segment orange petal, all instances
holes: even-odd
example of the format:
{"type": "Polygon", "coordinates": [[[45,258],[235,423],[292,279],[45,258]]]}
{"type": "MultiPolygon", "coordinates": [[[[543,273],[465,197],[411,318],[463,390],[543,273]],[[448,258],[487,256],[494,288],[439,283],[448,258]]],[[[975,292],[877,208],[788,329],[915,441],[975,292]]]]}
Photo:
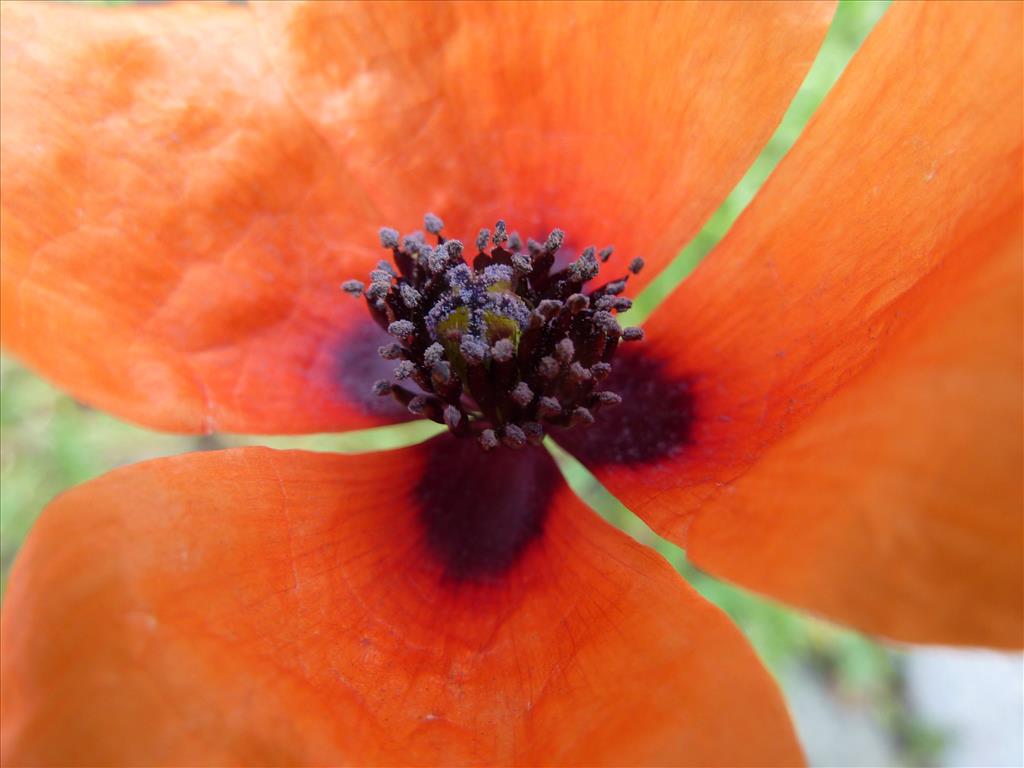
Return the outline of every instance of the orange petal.
{"type": "Polygon", "coordinates": [[[415,226],[426,209],[442,215],[456,237],[471,237],[501,217],[524,235],[541,239],[556,225],[568,232],[570,246],[617,244],[620,271],[633,256],[644,255],[650,264],[633,285],[645,283],[689,240],[740,179],[776,127],[813,60],[832,17],[833,3],[696,4],[671,2],[627,3],[412,3],[400,5],[311,2],[307,4],[271,2],[256,5],[266,25],[267,46],[292,95],[380,207],[395,213],[400,226],[415,226]]]}
{"type": "Polygon", "coordinates": [[[798,143],[724,242],[651,320],[642,364],[653,373],[635,384],[644,396],[614,417],[643,440],[605,441],[600,430],[577,452],[621,498],[663,534],[682,542],[695,510],[702,510],[689,541],[701,553],[697,529],[717,541],[702,552],[705,562],[740,580],[871,630],[907,639],[1018,644],[1021,583],[1012,577],[1021,537],[1001,538],[1020,523],[1020,402],[1020,284],[1008,262],[1018,258],[1021,197],[1021,6],[1017,4],[960,5],[893,5],[798,143]],[[829,547],[804,530],[811,507],[828,519],[829,547]],[[992,307],[980,306],[968,287],[992,284],[992,307]],[[733,560],[770,540],[776,548],[739,565],[733,560]],[[808,568],[811,559],[832,557],[833,578],[808,568]],[[954,567],[981,558],[992,554],[973,579],[954,567]],[[862,555],[867,576],[850,564],[862,555]],[[817,508],[828,488],[830,509],[817,508]],[[758,567],[772,557],[775,570],[758,567]]]}
{"type": "Polygon", "coordinates": [[[563,485],[549,456],[541,450],[483,455],[474,444],[444,437],[419,448],[355,457],[251,449],[186,455],[121,469],[68,493],[48,507],[15,565],[3,611],[3,747],[5,764],[642,764],[759,765],[800,763],[800,753],[776,688],[736,628],[685,584],[662,558],[599,520],[563,485]]]}
{"type": "Polygon", "coordinates": [[[1021,438],[1024,357],[1021,246],[1019,236],[995,258],[980,250],[972,254],[975,265],[946,265],[918,287],[905,309],[908,323],[879,349],[873,366],[820,408],[798,430],[774,446],[713,505],[705,506],[695,517],[686,536],[693,561],[719,575],[863,629],[908,641],[1024,647],[1024,455],[1021,438]]]}
{"type": "Polygon", "coordinates": [[[180,431],[304,432],[372,425],[395,415],[369,412],[362,406],[369,384],[350,363],[368,364],[345,348],[344,339],[365,337],[366,311],[338,289],[344,278],[363,277],[378,255],[375,229],[383,220],[276,83],[262,56],[260,42],[245,8],[214,5],[108,9],[44,3],[4,3],[2,61],[2,323],[4,344],[29,365],[88,402],[149,426],[180,431]]]}

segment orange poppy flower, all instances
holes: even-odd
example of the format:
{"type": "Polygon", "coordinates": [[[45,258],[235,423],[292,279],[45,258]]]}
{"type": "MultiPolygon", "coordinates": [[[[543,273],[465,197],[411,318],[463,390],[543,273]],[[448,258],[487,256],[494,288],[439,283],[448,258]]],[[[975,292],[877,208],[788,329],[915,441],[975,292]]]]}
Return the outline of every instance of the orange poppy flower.
{"type": "MultiPolygon", "coordinates": [[[[642,252],[648,265],[628,283],[641,286],[671,259],[734,185],[770,134],[813,59],[832,14],[830,4],[284,4],[106,9],[5,3],[2,22],[3,342],[12,352],[81,399],[148,426],[176,431],[333,432],[411,417],[391,399],[370,395],[370,383],[394,366],[375,353],[388,338],[337,284],[374,268],[377,226],[393,222],[411,231],[428,209],[465,237],[501,218],[537,238],[563,226],[568,251],[613,241],[612,272],[642,252]]],[[[543,449],[480,446],[448,435],[403,450],[354,456],[248,449],[192,454],[123,468],[71,491],[48,506],[18,557],[2,614],[4,764],[520,763],[525,764],[795,764],[802,758],[777,689],[738,631],[655,554],[604,523],[575,498],[543,449]]],[[[650,318],[644,343],[623,348],[605,385],[624,401],[598,412],[592,427],[551,432],[631,508],[711,572],[857,628],[898,640],[1021,647],[1021,5],[896,4],[879,24],[796,145],[724,241],[650,318]]]]}

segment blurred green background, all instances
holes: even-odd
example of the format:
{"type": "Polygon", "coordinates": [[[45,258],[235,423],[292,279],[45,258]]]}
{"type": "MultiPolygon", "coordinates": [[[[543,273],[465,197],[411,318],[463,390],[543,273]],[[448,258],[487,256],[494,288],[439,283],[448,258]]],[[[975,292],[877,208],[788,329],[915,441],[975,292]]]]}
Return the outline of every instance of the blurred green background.
{"type": "MultiPolygon", "coordinates": [[[[727,611],[744,630],[785,688],[810,758],[818,764],[939,764],[951,735],[923,720],[908,702],[905,653],[856,634],[801,615],[707,576],[688,564],[682,551],[660,539],[615,500],[575,461],[556,450],[556,455],[576,491],[608,519],[642,541],[658,548],[706,597],[727,611]],[[814,716],[830,717],[851,743],[838,745],[815,732],[814,716]]],[[[8,357],[0,361],[0,429],[0,563],[3,588],[17,549],[44,505],[62,491],[120,465],[160,456],[235,445],[254,444],[351,452],[392,447],[420,440],[435,431],[431,423],[346,434],[283,438],[219,435],[204,437],[164,435],[130,425],[71,400],[8,357]]],[[[722,237],[793,142],[888,4],[881,2],[843,2],[819,56],[773,138],[742,181],[685,251],[638,299],[629,317],[631,325],[641,321],[722,237]]]]}

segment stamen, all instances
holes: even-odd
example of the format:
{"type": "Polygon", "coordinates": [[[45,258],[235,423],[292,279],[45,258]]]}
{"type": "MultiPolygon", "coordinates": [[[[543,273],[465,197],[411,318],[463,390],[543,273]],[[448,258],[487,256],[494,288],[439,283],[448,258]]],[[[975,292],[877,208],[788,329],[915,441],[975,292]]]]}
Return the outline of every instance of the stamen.
{"type": "Polygon", "coordinates": [[[544,428],[539,422],[525,422],[522,427],[524,433],[528,441],[535,445],[540,445],[543,440],[544,434],[544,428]]]}
{"type": "Polygon", "coordinates": [[[428,243],[422,231],[403,236],[387,226],[379,231],[381,245],[391,250],[395,264],[382,260],[370,274],[370,283],[348,279],[340,287],[354,297],[364,296],[373,318],[397,341],[378,347],[380,358],[396,362],[391,381],[379,380],[372,387],[376,396],[390,395],[415,415],[442,423],[457,437],[474,437],[485,451],[504,446],[515,449],[542,443],[547,427],[589,426],[603,409],[622,403],[620,394],[595,389],[611,372],[613,356],[620,341],[631,342],[643,339],[641,328],[621,328],[615,316],[632,308],[632,302],[623,296],[629,276],[642,270],[643,259],[630,260],[627,275],[588,288],[614,249],[586,246],[567,267],[555,269],[557,253],[565,242],[565,232],[556,228],[541,242],[522,238],[499,219],[492,230],[480,228],[475,240],[478,253],[467,264],[462,241],[443,238],[444,221],[430,212],[423,219],[424,231],[436,238],[436,244],[428,243]]]}
{"type": "Polygon", "coordinates": [[[521,407],[525,408],[529,405],[533,398],[533,392],[525,381],[520,381],[510,394],[512,400],[521,407]]]}
{"type": "Polygon", "coordinates": [[[578,314],[589,306],[589,299],[585,294],[576,293],[569,297],[566,302],[573,314],[578,314]]]}
{"type": "Polygon", "coordinates": [[[573,410],[570,424],[574,426],[588,426],[594,423],[594,417],[588,409],[583,407],[578,407],[573,410]]]}
{"type": "Polygon", "coordinates": [[[496,448],[499,444],[497,436],[493,429],[485,429],[479,435],[478,440],[482,448],[486,451],[496,448]]]}
{"type": "Polygon", "coordinates": [[[427,213],[424,217],[424,228],[432,234],[438,235],[442,230],[444,225],[441,219],[432,213],[427,213]]]}
{"type": "Polygon", "coordinates": [[[423,354],[423,358],[425,365],[432,367],[444,359],[444,349],[441,344],[435,342],[428,347],[423,354]]]}
{"type": "Polygon", "coordinates": [[[509,239],[506,233],[506,224],[504,220],[497,220],[492,241],[495,246],[501,246],[509,239]]]}
{"type": "Polygon", "coordinates": [[[398,320],[389,324],[388,329],[388,333],[402,341],[410,340],[415,331],[415,326],[411,321],[405,320],[398,320]]]}
{"type": "Polygon", "coordinates": [[[396,380],[401,380],[412,376],[416,369],[414,363],[407,360],[402,360],[393,371],[393,375],[396,380]]]}
{"type": "Polygon", "coordinates": [[[456,407],[452,405],[447,405],[444,410],[444,422],[449,429],[454,432],[460,427],[463,417],[462,412],[456,407]]]}
{"type": "Polygon", "coordinates": [[[543,378],[548,379],[552,379],[558,375],[560,368],[558,361],[554,358],[549,356],[544,356],[540,361],[538,365],[538,371],[543,378]]]}
{"type": "Polygon", "coordinates": [[[341,288],[344,291],[357,297],[361,295],[365,287],[362,281],[351,279],[342,283],[341,288]]]}
{"type": "Polygon", "coordinates": [[[509,447],[514,448],[520,448],[526,445],[527,440],[526,435],[522,429],[515,424],[507,424],[503,429],[503,435],[502,442],[509,447]]]}
{"type": "Polygon", "coordinates": [[[531,272],[533,268],[531,260],[525,255],[521,253],[517,253],[512,256],[511,261],[514,268],[518,271],[527,274],[531,272]]]}
{"type": "Polygon", "coordinates": [[[560,415],[562,412],[562,407],[556,398],[552,397],[541,397],[538,408],[538,413],[542,416],[551,416],[560,415]]]}
{"type": "Polygon", "coordinates": [[[563,243],[565,234],[562,230],[555,228],[549,235],[544,245],[544,250],[551,252],[557,251],[563,243]]]}
{"type": "Polygon", "coordinates": [[[402,284],[400,287],[400,292],[404,305],[412,310],[419,305],[421,298],[420,293],[407,284],[402,284]]]}
{"type": "Polygon", "coordinates": [[[642,340],[644,337],[644,332],[642,328],[636,327],[628,327],[622,331],[622,339],[629,342],[642,340]]]}
{"type": "Polygon", "coordinates": [[[460,344],[460,350],[466,362],[472,365],[483,363],[488,354],[488,349],[485,345],[470,337],[466,337],[460,344]]]}
{"type": "Polygon", "coordinates": [[[575,353],[575,348],[572,340],[568,338],[564,338],[556,344],[555,353],[556,357],[560,362],[565,363],[569,362],[573,357],[575,353]]]}
{"type": "Polygon", "coordinates": [[[403,347],[395,342],[390,344],[381,346],[378,349],[378,353],[380,357],[386,360],[396,360],[401,358],[403,353],[403,347]]]}
{"type": "Polygon", "coordinates": [[[499,362],[507,362],[511,360],[515,352],[515,349],[510,339],[505,338],[499,340],[492,348],[491,354],[493,359],[499,362]]]}
{"type": "Polygon", "coordinates": [[[382,246],[386,248],[398,248],[399,239],[399,234],[397,230],[387,227],[379,229],[379,237],[382,246]]]}

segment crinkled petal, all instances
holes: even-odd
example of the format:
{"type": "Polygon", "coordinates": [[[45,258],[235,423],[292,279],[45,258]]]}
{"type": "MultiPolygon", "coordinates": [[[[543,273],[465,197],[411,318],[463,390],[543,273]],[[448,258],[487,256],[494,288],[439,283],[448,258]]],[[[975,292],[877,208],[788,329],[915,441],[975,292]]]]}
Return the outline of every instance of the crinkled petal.
{"type": "Polygon", "coordinates": [[[871,369],[838,393],[791,435],[779,442],[711,504],[697,512],[686,536],[689,554],[698,565],[729,579],[862,629],[910,641],[1024,648],[1024,454],[1022,450],[1024,342],[1021,335],[1022,297],[1021,241],[1019,235],[994,258],[983,252],[972,254],[979,266],[941,269],[915,292],[914,306],[906,306],[907,326],[885,343],[871,369]]]}
{"type": "Polygon", "coordinates": [[[395,215],[397,227],[416,227],[426,209],[443,216],[454,237],[471,238],[501,217],[522,234],[542,240],[550,229],[561,226],[569,235],[568,247],[615,244],[619,271],[637,254],[648,258],[648,267],[632,284],[645,284],[690,239],[741,178],[773,132],[814,59],[832,17],[833,3],[499,3],[267,3],[254,5],[263,21],[267,47],[291,94],[379,206],[395,215]]]}
{"type": "Polygon", "coordinates": [[[1020,260],[1021,162],[1021,8],[1020,4],[895,4],[876,28],[799,141],[722,244],[652,317],[641,351],[617,366],[618,379],[609,382],[627,401],[588,433],[565,441],[620,498],[664,535],[701,550],[701,535],[710,538],[702,560],[738,580],[866,629],[904,639],[1015,645],[1020,640],[1020,535],[1020,500],[1021,282],[1012,262],[1020,260]],[[967,286],[992,290],[989,308],[967,286]],[[771,547],[739,567],[738,560],[771,541],[771,547]],[[991,554],[972,576],[961,572],[966,563],[983,561],[991,554]],[[869,577],[851,565],[861,557],[869,577]],[[821,529],[805,524],[817,513],[821,529]]]}
{"type": "Polygon", "coordinates": [[[358,457],[251,449],[193,454],[126,467],[69,492],[47,508],[15,565],[3,609],[3,764],[382,764],[793,765],[802,759],[776,687],[736,628],[685,584],[661,557],[597,519],[564,485],[549,455],[539,449],[483,454],[473,442],[444,437],[410,449],[358,457]]]}
{"type": "Polygon", "coordinates": [[[364,277],[378,256],[376,230],[382,218],[278,84],[263,57],[261,41],[244,6],[212,4],[115,9],[52,3],[4,3],[2,61],[2,343],[31,367],[86,402],[148,426],[177,431],[311,432],[367,426],[402,417],[402,409],[373,400],[367,391],[375,376],[373,348],[385,334],[369,323],[365,307],[338,289],[344,279],[364,277]]]}

